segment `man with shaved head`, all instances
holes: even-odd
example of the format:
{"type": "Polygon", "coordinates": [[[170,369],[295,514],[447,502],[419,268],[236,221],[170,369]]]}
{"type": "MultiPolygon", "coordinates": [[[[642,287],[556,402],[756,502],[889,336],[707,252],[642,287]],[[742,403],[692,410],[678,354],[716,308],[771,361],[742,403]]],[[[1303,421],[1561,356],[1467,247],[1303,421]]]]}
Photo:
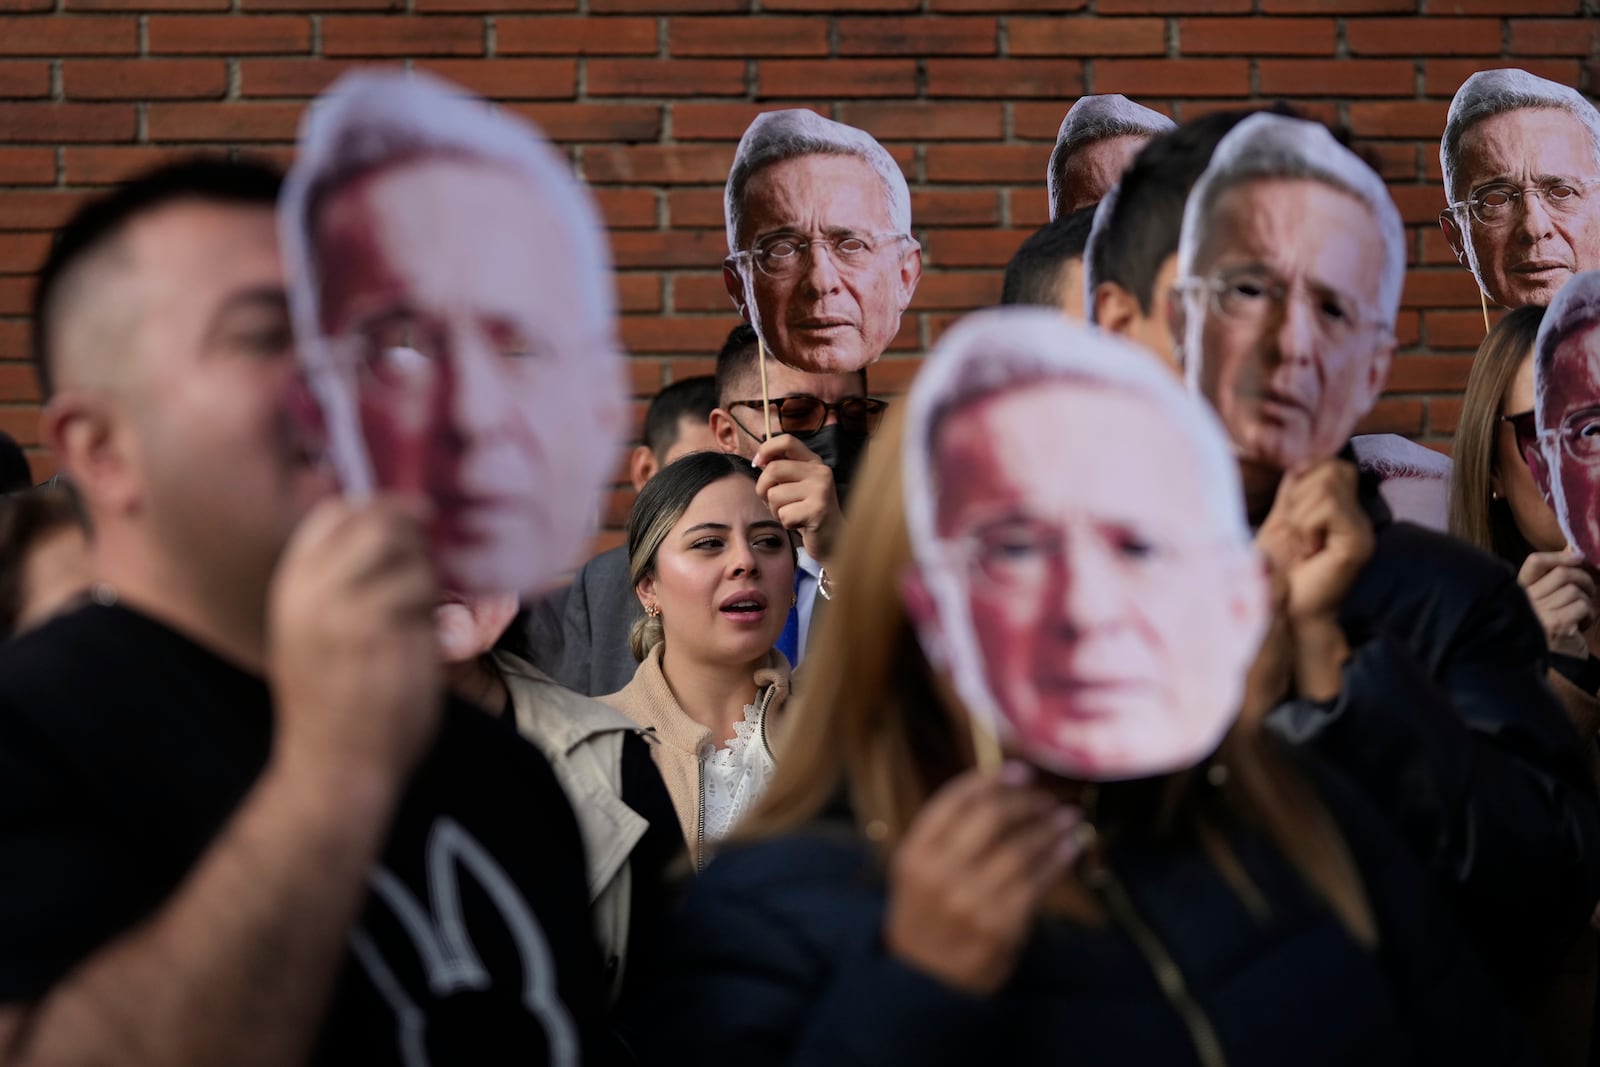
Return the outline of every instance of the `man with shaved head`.
{"type": "Polygon", "coordinates": [[[445,697],[432,613],[439,596],[415,500],[341,500],[320,457],[291,335],[274,211],[279,175],[258,165],[214,161],[177,163],[112,192],[69,223],[39,278],[34,349],[46,395],[43,435],[81,495],[92,526],[97,584],[91,601],[0,647],[0,1062],[195,1065],[486,1063],[576,1064],[595,1040],[604,1009],[600,965],[588,923],[581,843],[571,811],[544,757],[483,710],[445,697]]]}

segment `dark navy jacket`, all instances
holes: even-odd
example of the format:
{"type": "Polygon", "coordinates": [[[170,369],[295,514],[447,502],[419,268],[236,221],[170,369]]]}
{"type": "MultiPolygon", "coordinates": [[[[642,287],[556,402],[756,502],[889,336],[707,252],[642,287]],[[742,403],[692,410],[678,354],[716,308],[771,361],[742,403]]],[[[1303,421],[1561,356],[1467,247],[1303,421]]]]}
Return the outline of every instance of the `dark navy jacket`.
{"type": "MultiPolygon", "coordinates": [[[[841,823],[726,853],[693,885],[666,947],[666,978],[646,1000],[633,1043],[649,1063],[911,1067],[1198,1063],[1194,1040],[1137,946],[1119,925],[1089,926],[1058,919],[1038,924],[1008,985],[993,999],[960,994],[886,954],[880,939],[886,897],[881,873],[866,844],[841,823]]],[[[1532,1062],[1524,1038],[1440,903],[1430,880],[1382,818],[1348,785],[1331,806],[1360,867],[1382,939],[1375,953],[1364,950],[1266,839],[1236,825],[1228,839],[1268,907],[1265,918],[1251,911],[1192,840],[1166,843],[1119,841],[1107,853],[1142,919],[1166,947],[1223,1045],[1229,1067],[1301,1065],[1516,1064],[1532,1062]]]]}

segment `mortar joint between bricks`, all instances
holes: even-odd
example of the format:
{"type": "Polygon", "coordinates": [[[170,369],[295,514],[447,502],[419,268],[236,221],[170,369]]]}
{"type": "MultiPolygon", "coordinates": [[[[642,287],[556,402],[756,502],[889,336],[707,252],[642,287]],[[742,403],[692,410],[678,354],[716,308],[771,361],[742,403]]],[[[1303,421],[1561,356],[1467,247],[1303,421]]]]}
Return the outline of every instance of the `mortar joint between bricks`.
{"type": "Polygon", "coordinates": [[[225,63],[226,77],[226,84],[224,94],[224,100],[239,100],[242,94],[242,84],[241,61],[235,57],[230,57],[225,63]]]}
{"type": "Polygon", "coordinates": [[[656,57],[660,59],[670,59],[669,21],[667,17],[661,16],[656,19],[656,40],[657,48],[656,57]]]}
{"type": "Polygon", "coordinates": [[[1009,17],[1001,16],[997,21],[996,45],[997,49],[997,57],[1009,57],[1009,17]]]}
{"type": "MultiPolygon", "coordinates": [[[[484,19],[483,38],[484,54],[485,58],[494,58],[497,53],[497,19],[492,15],[485,15],[484,19]]],[[[407,0],[409,6],[415,0],[407,0]]]]}
{"type": "Polygon", "coordinates": [[[1178,18],[1170,17],[1165,20],[1165,36],[1166,54],[1168,58],[1178,58],[1181,53],[1181,45],[1178,18]]]}

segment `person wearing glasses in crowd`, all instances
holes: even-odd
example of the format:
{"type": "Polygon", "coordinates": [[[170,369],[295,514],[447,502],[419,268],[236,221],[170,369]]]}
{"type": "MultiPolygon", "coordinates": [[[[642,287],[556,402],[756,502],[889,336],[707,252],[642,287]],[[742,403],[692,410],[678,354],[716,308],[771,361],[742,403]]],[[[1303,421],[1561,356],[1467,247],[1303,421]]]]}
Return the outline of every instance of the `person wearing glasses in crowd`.
{"type": "Polygon", "coordinates": [[[725,284],[742,317],[757,329],[771,357],[812,374],[854,372],[877,360],[893,340],[922,273],[921,245],[913,238],[909,189],[900,168],[886,150],[868,134],[801,108],[760,113],[741,137],[725,188],[724,208],[729,255],[722,266],[725,284]]]}
{"type": "Polygon", "coordinates": [[[1438,221],[1458,261],[1473,272],[1485,299],[1508,309],[1528,304],[1547,305],[1575,273],[1600,268],[1600,113],[1582,93],[1517,68],[1475,72],[1461,85],[1451,103],[1441,144],[1441,164],[1448,205],[1438,221]]]}
{"type": "MultiPolygon", "coordinates": [[[[1503,316],[1480,345],[1469,375],[1453,450],[1450,502],[1450,533],[1503,560],[1514,569],[1545,632],[1550,652],[1549,683],[1587,748],[1591,774],[1600,777],[1595,738],[1600,727],[1600,635],[1596,632],[1595,584],[1580,555],[1571,549],[1551,506],[1532,477],[1527,454],[1538,447],[1533,378],[1534,342],[1546,309],[1526,305],[1503,316]]],[[[1595,942],[1584,937],[1567,962],[1558,981],[1524,993],[1530,1034],[1539,1042],[1546,1061],[1559,1067],[1587,1064],[1594,1004],[1595,942]]]]}
{"type": "Polygon", "coordinates": [[[859,461],[888,404],[867,394],[867,370],[828,374],[807,373],[772,361],[767,366],[771,438],[763,409],[755,332],[749,326],[737,327],[719,356],[716,373],[719,406],[711,415],[712,430],[720,449],[749,459],[763,472],[756,488],[784,527],[799,536],[794,608],[777,645],[795,668],[804,659],[819,607],[831,597],[832,589],[825,570],[843,526],[843,505],[859,461]]]}
{"type": "Polygon", "coordinates": [[[1456,915],[1508,992],[1537,987],[1579,936],[1600,894],[1600,816],[1574,731],[1545,685],[1545,641],[1526,597],[1502,565],[1451,537],[1391,519],[1371,476],[1358,476],[1346,443],[1387,380],[1405,266],[1404,229],[1380,176],[1317,124],[1261,113],[1246,119],[1222,139],[1186,207],[1179,247],[1180,345],[1191,388],[1214,406],[1233,440],[1258,545],[1276,568],[1289,574],[1302,555],[1323,545],[1343,580],[1315,596],[1290,586],[1287,611],[1295,642],[1294,695],[1270,717],[1273,727],[1348,772],[1387,811],[1450,895],[1456,915]]]}
{"type": "MultiPolygon", "coordinates": [[[[1215,418],[1164,370],[1125,342],[1066,322],[1055,310],[1007,307],[976,312],[944,333],[904,404],[908,416],[869,454],[838,563],[854,601],[823,624],[816,655],[827,663],[788,716],[777,772],[762,803],[689,888],[681,916],[668,928],[659,988],[645,991],[628,1029],[647,1063],[899,1067],[1060,1064],[1340,1065],[1528,1062],[1524,1040],[1437,900],[1436,890],[1381,815],[1348,784],[1260,728],[1285,651],[1278,627],[1259,656],[1275,607],[1244,516],[1232,451],[1215,418]],[[996,769],[975,768],[974,719],[996,732],[1008,762],[996,769]]],[[[1334,577],[1313,558],[1302,565],[1313,583],[1334,577]]]]}

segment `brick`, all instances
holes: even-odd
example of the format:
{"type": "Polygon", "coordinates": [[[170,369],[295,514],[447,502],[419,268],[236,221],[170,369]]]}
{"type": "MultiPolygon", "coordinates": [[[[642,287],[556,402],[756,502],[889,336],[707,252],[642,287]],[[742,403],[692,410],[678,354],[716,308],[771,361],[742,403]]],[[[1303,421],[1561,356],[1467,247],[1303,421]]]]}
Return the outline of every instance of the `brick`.
{"type": "Polygon", "coordinates": [[[1420,0],[1261,0],[1261,12],[1265,14],[1317,14],[1340,15],[1393,14],[1416,13],[1420,0]]]}
{"type": "Polygon", "coordinates": [[[286,15],[258,16],[158,16],[148,19],[148,50],[151,55],[175,54],[227,55],[307,52],[311,42],[310,20],[306,17],[286,15]]]}
{"type": "Polygon", "coordinates": [[[31,364],[19,362],[0,363],[0,396],[12,401],[35,403],[41,399],[37,376],[31,364]]]}
{"type": "MultiPolygon", "coordinates": [[[[0,408],[0,430],[10,435],[21,445],[28,447],[39,445],[39,411],[33,407],[16,407],[6,406],[0,408]]],[[[17,279],[0,279],[0,290],[4,291],[0,298],[0,302],[11,303],[15,298],[11,291],[17,279]]]]}
{"type": "Polygon", "coordinates": [[[881,97],[912,96],[916,91],[917,65],[915,60],[842,59],[838,60],[769,60],[759,64],[757,97],[881,97]]]}
{"type": "Polygon", "coordinates": [[[767,16],[736,17],[679,17],[671,19],[668,26],[668,51],[675,56],[718,56],[739,58],[765,56],[826,56],[829,52],[827,20],[818,18],[767,16]]]}
{"type": "Polygon", "coordinates": [[[1046,186],[1036,182],[1025,188],[1010,190],[1007,196],[1010,222],[1013,227],[1037,228],[1049,221],[1049,206],[1046,195],[1046,186]]]}
{"type": "Polygon", "coordinates": [[[991,271],[926,271],[920,281],[912,305],[920,311],[941,310],[968,310],[998,303],[1001,287],[1001,275],[991,271]]]}
{"type": "MultiPolygon", "coordinates": [[[[261,0],[240,0],[242,10],[248,12],[302,12],[329,13],[335,11],[397,12],[405,11],[405,0],[261,0]]],[[[424,3],[418,2],[417,10],[424,10],[424,3]]]]}
{"type": "MultiPolygon", "coordinates": [[[[87,13],[98,12],[122,12],[143,13],[173,11],[178,12],[219,12],[230,10],[230,0],[64,0],[63,6],[66,11],[87,13]]],[[[36,8],[42,10],[49,8],[36,8]]]]}
{"type": "Polygon", "coordinates": [[[694,184],[724,184],[731,166],[734,145],[712,149],[705,146],[665,146],[661,145],[623,146],[597,145],[584,148],[582,162],[584,176],[588,181],[599,183],[694,184]]]}
{"type": "Polygon", "coordinates": [[[11,103],[0,101],[0,143],[106,142],[131,141],[135,135],[137,118],[135,107],[129,104],[75,103],[11,103]]]}
{"type": "MultiPolygon", "coordinates": [[[[910,17],[860,18],[841,18],[837,20],[838,54],[842,56],[878,55],[924,57],[938,55],[995,55],[998,51],[998,20],[994,18],[943,18],[918,15],[910,17]]],[[[1019,55],[1015,48],[1016,20],[1011,20],[1012,52],[1019,55]]]]}
{"type": "Polygon", "coordinates": [[[718,268],[727,255],[726,237],[721,229],[666,231],[623,231],[613,235],[613,253],[618,266],[624,268],[642,267],[653,268],[690,268],[709,269],[718,268]]]}
{"type": "MultiPolygon", "coordinates": [[[[671,106],[672,137],[681,140],[737,140],[758,114],[786,106],[774,100],[758,103],[743,102],[727,103],[674,102],[671,106]]],[[[830,118],[828,106],[813,103],[799,103],[795,106],[807,107],[830,118]]]]}
{"type": "Polygon", "coordinates": [[[657,96],[742,95],[746,90],[745,78],[746,64],[739,60],[670,60],[594,59],[587,62],[586,87],[590,94],[602,96],[657,96]]]}
{"type": "Polygon", "coordinates": [[[1022,8],[1031,13],[1047,11],[1062,13],[1082,11],[1088,7],[1087,0],[1031,0],[1024,5],[1012,0],[930,0],[930,10],[943,13],[970,12],[988,12],[1012,13],[1022,8]]]}
{"type": "Polygon", "coordinates": [[[1510,54],[1520,56],[1584,56],[1600,51],[1600,25],[1591,19],[1511,19],[1510,24],[1510,54]]]}
{"type": "Polygon", "coordinates": [[[838,109],[838,120],[868,131],[880,140],[975,140],[1000,139],[1004,129],[1004,105],[997,102],[866,101],[842,103],[838,109]]]}
{"type": "Polygon", "coordinates": [[[0,200],[0,231],[31,230],[52,230],[64,224],[84,199],[84,193],[57,190],[8,191],[0,200]]]}
{"type": "Polygon", "coordinates": [[[29,358],[29,342],[30,330],[25,322],[0,319],[0,359],[15,360],[25,360],[29,358]]]}
{"type": "Polygon", "coordinates": [[[1345,25],[1346,40],[1351,53],[1357,55],[1404,55],[1499,54],[1501,47],[1501,24],[1497,19],[1431,18],[1423,22],[1413,19],[1354,19],[1345,25]]]}
{"type": "Polygon", "coordinates": [[[1418,165],[1417,146],[1410,142],[1389,143],[1367,140],[1360,145],[1362,152],[1377,156],[1377,172],[1388,181],[1412,183],[1419,177],[1421,172],[1418,165]]]}
{"type": "Polygon", "coordinates": [[[244,97],[310,97],[320,93],[342,74],[353,67],[354,63],[323,60],[319,58],[245,58],[238,61],[240,92],[244,97]]]}
{"type": "Polygon", "coordinates": [[[203,142],[264,141],[290,141],[294,139],[303,108],[299,103],[231,102],[227,103],[157,103],[148,106],[146,122],[149,137],[153,140],[203,142]]]}
{"type": "Polygon", "coordinates": [[[188,154],[189,150],[145,145],[106,147],[67,147],[63,149],[63,176],[66,184],[87,186],[116,184],[162,164],[181,154],[188,154]]]}
{"type": "Polygon", "coordinates": [[[1430,96],[1452,97],[1467,77],[1476,71],[1512,67],[1524,69],[1536,75],[1567,85],[1578,85],[1581,77],[1581,67],[1577,59],[1543,59],[1519,58],[1514,60],[1485,58],[1459,59],[1432,58],[1424,62],[1424,92],[1430,96]]]}
{"type": "Polygon", "coordinates": [[[662,128],[662,108],[652,104],[615,104],[591,102],[580,104],[557,103],[511,106],[510,110],[533,120],[550,139],[561,142],[580,141],[611,143],[653,141],[659,138],[662,128]]]}
{"type": "Polygon", "coordinates": [[[1383,101],[1353,103],[1349,105],[1349,125],[1356,137],[1405,137],[1438,138],[1444,129],[1449,104],[1442,101],[1383,101]]]}
{"type": "Polygon", "coordinates": [[[1435,15],[1578,15],[1582,8],[1582,0],[1422,0],[1425,14],[1435,15]]]}
{"type": "Polygon", "coordinates": [[[594,189],[593,194],[607,225],[612,228],[655,228],[657,220],[657,197],[653,191],[644,189],[594,189]]]}
{"type": "MultiPolygon", "coordinates": [[[[1423,314],[1423,323],[1428,344],[1433,348],[1448,349],[1476,349],[1485,337],[1485,331],[1480,307],[1469,310],[1447,310],[1428,311],[1423,314]]],[[[1464,387],[1466,377],[1464,373],[1459,383],[1449,388],[1459,389],[1464,387]]]]}
{"type": "Polygon", "coordinates": [[[1412,95],[1415,87],[1415,65],[1407,60],[1388,60],[1384,59],[1280,60],[1263,59],[1256,64],[1260,92],[1267,96],[1369,96],[1412,95]]]}
{"type": "Polygon", "coordinates": [[[1446,198],[1440,185],[1391,185],[1389,191],[1406,225],[1430,227],[1435,226],[1440,212],[1444,209],[1446,198]]]}
{"type": "MultiPolygon", "coordinates": [[[[1471,357],[1410,355],[1397,357],[1393,362],[1386,391],[1391,393],[1456,391],[1463,390],[1472,362],[1471,357]]],[[[1481,319],[1478,329],[1481,336],[1481,319]]]]}
{"type": "Polygon", "coordinates": [[[322,53],[331,57],[397,57],[447,55],[459,56],[482,55],[485,50],[484,23],[478,18],[434,16],[425,17],[359,16],[325,16],[321,21],[322,53]]]}
{"type": "Polygon", "coordinates": [[[1110,55],[1164,55],[1167,49],[1165,20],[1153,18],[1101,19],[1087,18],[1017,18],[1008,20],[1008,53],[1015,56],[1052,55],[1092,57],[1110,55]]]}
{"type": "Polygon", "coordinates": [[[1003,267],[1010,259],[1024,239],[1029,235],[1029,231],[1008,229],[987,230],[943,230],[930,234],[924,245],[924,264],[941,268],[956,267],[1003,267]]]}
{"type": "Polygon", "coordinates": [[[1436,397],[1425,402],[1427,432],[1434,434],[1454,434],[1459,424],[1463,406],[1462,398],[1436,397]]]}
{"type": "Polygon", "coordinates": [[[590,0],[588,10],[594,14],[631,13],[645,13],[678,14],[695,12],[712,13],[744,13],[750,10],[750,0],[590,0]]]}
{"type": "Polygon", "coordinates": [[[1122,93],[1137,97],[1174,95],[1215,96],[1243,96],[1249,93],[1249,65],[1247,60],[1223,59],[1180,59],[1176,60],[1097,60],[1094,65],[1094,93],[1122,93]]]}
{"type": "Polygon", "coordinates": [[[621,336],[625,347],[630,351],[646,351],[656,353],[715,353],[725,340],[731,325],[728,319],[719,316],[683,318],[625,317],[621,320],[621,336]]]}
{"type": "MultiPolygon", "coordinates": [[[[53,235],[47,232],[31,233],[9,233],[0,238],[0,273],[30,273],[36,270],[43,261],[52,243],[53,235]]],[[[15,397],[0,385],[0,397],[15,397]]]]}
{"type": "MultiPolygon", "coordinates": [[[[660,276],[655,274],[621,273],[616,275],[618,307],[623,313],[659,313],[662,307],[660,276]]],[[[631,365],[635,390],[654,392],[660,383],[660,367],[654,367],[654,381],[641,387],[638,374],[648,369],[649,365],[642,361],[631,365]]]]}
{"type": "Polygon", "coordinates": [[[89,60],[65,60],[62,66],[63,89],[69,99],[143,99],[220,98],[226,92],[228,79],[226,65],[222,60],[200,59],[89,60]]]}
{"type": "Polygon", "coordinates": [[[1335,24],[1331,18],[1275,18],[1254,16],[1247,18],[1186,18],[1179,21],[1179,48],[1184,55],[1299,55],[1326,56],[1334,54],[1335,24]]]}
{"type": "MultiPolygon", "coordinates": [[[[676,311],[723,312],[734,313],[734,305],[726,290],[721,272],[712,273],[678,274],[672,280],[673,306],[676,311]]],[[[725,243],[720,249],[726,255],[725,243]]]]}
{"type": "Polygon", "coordinates": [[[1422,401],[1383,398],[1376,403],[1370,413],[1360,421],[1356,430],[1357,434],[1378,433],[1415,434],[1422,431],[1424,408],[1422,401]]]}
{"type": "Polygon", "coordinates": [[[1005,99],[1032,97],[1066,98],[1081,95],[1084,91],[1083,64],[1077,60],[1029,59],[982,60],[978,59],[937,59],[927,59],[927,96],[932,97],[991,97],[1005,99]]]}
{"type": "Polygon", "coordinates": [[[132,55],[138,51],[138,23],[134,17],[104,16],[55,15],[47,18],[0,16],[0,51],[9,56],[42,56],[51,58],[69,55],[132,55]]]}
{"type": "Polygon", "coordinates": [[[1096,13],[1101,16],[1112,15],[1162,15],[1250,13],[1256,0],[1097,0],[1096,13]]]}
{"type": "Polygon", "coordinates": [[[51,77],[50,66],[47,62],[19,61],[0,61],[0,98],[19,99],[48,97],[51,92],[51,77]]]}
{"type": "Polygon", "coordinates": [[[667,210],[669,225],[673,228],[716,228],[724,225],[723,189],[719,187],[672,189],[667,195],[667,210]]]}
{"type": "Polygon", "coordinates": [[[656,19],[646,18],[602,18],[589,16],[559,17],[498,18],[495,24],[495,50],[497,55],[539,54],[546,55],[655,55],[658,50],[656,19]]]}
{"type": "Polygon", "coordinates": [[[937,182],[991,183],[1036,180],[1043,183],[1053,145],[1038,144],[1034,145],[931,145],[926,150],[927,170],[931,180],[937,182]]]}
{"type": "Polygon", "coordinates": [[[840,14],[853,11],[866,12],[899,12],[920,10],[922,0],[763,0],[762,7],[763,11],[810,12],[840,14]]]}
{"type": "Polygon", "coordinates": [[[1469,272],[1459,269],[1451,270],[1412,270],[1408,272],[1403,292],[1402,306],[1406,308],[1469,307],[1478,304],[1477,285],[1469,272]]]}
{"type": "Polygon", "coordinates": [[[1001,225],[1000,195],[995,190],[955,190],[940,189],[912,192],[912,217],[916,226],[987,226],[992,227],[1001,225]]]}
{"type": "Polygon", "coordinates": [[[54,0],[0,0],[0,12],[9,14],[42,13],[55,10],[54,0]]]}
{"type": "Polygon", "coordinates": [[[44,147],[32,148],[12,148],[0,147],[0,185],[25,185],[50,184],[55,181],[56,169],[56,154],[53,148],[44,147]]]}
{"type": "Polygon", "coordinates": [[[452,13],[488,13],[505,12],[519,14],[537,12],[560,13],[577,12],[578,0],[412,0],[412,10],[419,14],[452,13]]]}
{"type": "Polygon", "coordinates": [[[566,100],[573,96],[577,83],[577,61],[573,59],[480,59],[436,59],[421,61],[417,65],[483,96],[498,101],[541,99],[566,100]]]}

